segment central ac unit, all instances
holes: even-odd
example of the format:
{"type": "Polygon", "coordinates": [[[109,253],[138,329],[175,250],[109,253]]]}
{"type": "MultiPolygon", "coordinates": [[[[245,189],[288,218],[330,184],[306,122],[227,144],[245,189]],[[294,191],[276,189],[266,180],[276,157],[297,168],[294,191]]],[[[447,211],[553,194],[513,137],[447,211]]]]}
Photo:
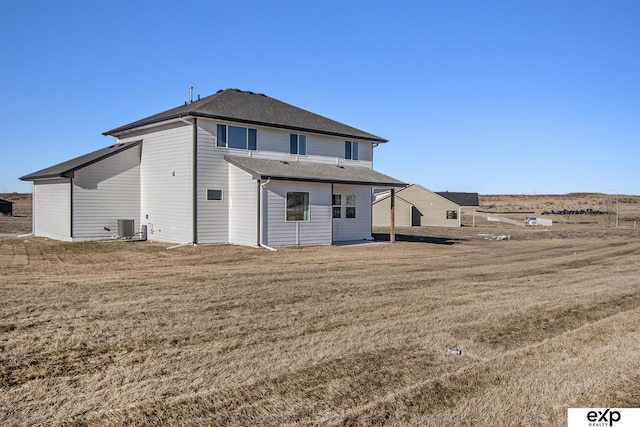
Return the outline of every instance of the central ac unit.
{"type": "Polygon", "coordinates": [[[118,219],[117,221],[118,225],[117,230],[118,234],[118,238],[133,238],[135,235],[134,219],[118,219]]]}

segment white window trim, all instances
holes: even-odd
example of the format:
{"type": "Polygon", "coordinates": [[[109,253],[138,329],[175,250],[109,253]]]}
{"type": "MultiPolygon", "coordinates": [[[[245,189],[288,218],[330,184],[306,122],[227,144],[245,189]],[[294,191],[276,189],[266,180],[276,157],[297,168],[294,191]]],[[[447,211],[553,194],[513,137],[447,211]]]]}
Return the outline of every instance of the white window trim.
{"type": "Polygon", "coordinates": [[[343,141],[345,142],[344,146],[345,148],[344,159],[350,161],[360,161],[360,149],[359,145],[360,145],[359,141],[347,140],[343,141]],[[350,157],[346,157],[346,144],[349,143],[350,145],[350,157]],[[356,151],[358,152],[357,157],[357,159],[354,159],[354,147],[357,147],[356,151]]]}
{"type": "MultiPolygon", "coordinates": [[[[298,134],[290,133],[288,138],[291,138],[291,135],[296,135],[297,137],[297,145],[296,149],[297,153],[291,153],[291,149],[289,144],[289,155],[292,156],[296,156],[296,158],[303,157],[307,157],[308,155],[308,139],[306,134],[298,134]],[[305,139],[305,154],[300,154],[300,144],[299,137],[304,135],[305,139]]],[[[290,143],[290,139],[289,140],[290,143]]]]}

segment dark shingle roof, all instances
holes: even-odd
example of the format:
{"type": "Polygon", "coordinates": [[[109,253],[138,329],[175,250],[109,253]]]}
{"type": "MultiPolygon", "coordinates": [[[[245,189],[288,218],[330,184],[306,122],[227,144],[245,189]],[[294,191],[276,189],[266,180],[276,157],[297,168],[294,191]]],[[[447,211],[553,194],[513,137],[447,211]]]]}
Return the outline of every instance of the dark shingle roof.
{"type": "Polygon", "coordinates": [[[383,138],[363,131],[261,94],[235,89],[226,89],[198,100],[145,118],[111,130],[103,133],[106,135],[113,135],[142,126],[149,125],[185,116],[200,117],[281,128],[305,132],[311,132],[329,135],[367,140],[378,142],[388,142],[383,138]]]}
{"type": "Polygon", "coordinates": [[[272,160],[232,156],[225,156],[226,161],[246,171],[263,179],[290,180],[298,181],[335,183],[395,187],[407,185],[404,183],[367,167],[345,166],[337,166],[333,164],[327,164],[293,161],[272,160]]]}
{"type": "Polygon", "coordinates": [[[110,146],[72,159],[18,178],[23,181],[31,181],[41,179],[60,177],[66,177],[73,172],[133,147],[142,144],[141,140],[124,143],[118,143],[110,146]]]}
{"type": "Polygon", "coordinates": [[[479,206],[479,198],[478,193],[451,192],[437,192],[435,193],[455,203],[460,206],[479,206]]]}

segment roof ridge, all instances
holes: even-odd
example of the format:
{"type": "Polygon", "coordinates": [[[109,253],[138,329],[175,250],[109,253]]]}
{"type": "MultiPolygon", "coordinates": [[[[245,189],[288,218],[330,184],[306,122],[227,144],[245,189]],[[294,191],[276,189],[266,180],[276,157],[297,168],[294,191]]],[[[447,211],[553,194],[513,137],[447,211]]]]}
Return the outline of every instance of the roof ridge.
{"type": "Polygon", "coordinates": [[[103,133],[104,135],[113,136],[145,126],[156,124],[188,115],[219,120],[226,120],[257,125],[357,139],[361,139],[380,143],[388,140],[327,117],[260,93],[233,88],[228,88],[194,101],[185,104],[141,119],[103,133]]]}

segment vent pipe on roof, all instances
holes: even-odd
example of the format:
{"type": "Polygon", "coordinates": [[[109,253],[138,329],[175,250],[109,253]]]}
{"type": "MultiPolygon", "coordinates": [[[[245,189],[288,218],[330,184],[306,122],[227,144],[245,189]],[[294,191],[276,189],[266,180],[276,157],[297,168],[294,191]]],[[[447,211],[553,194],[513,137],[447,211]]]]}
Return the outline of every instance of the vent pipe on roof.
{"type": "Polygon", "coordinates": [[[193,101],[193,86],[190,86],[189,89],[189,103],[192,103],[193,101]]]}

